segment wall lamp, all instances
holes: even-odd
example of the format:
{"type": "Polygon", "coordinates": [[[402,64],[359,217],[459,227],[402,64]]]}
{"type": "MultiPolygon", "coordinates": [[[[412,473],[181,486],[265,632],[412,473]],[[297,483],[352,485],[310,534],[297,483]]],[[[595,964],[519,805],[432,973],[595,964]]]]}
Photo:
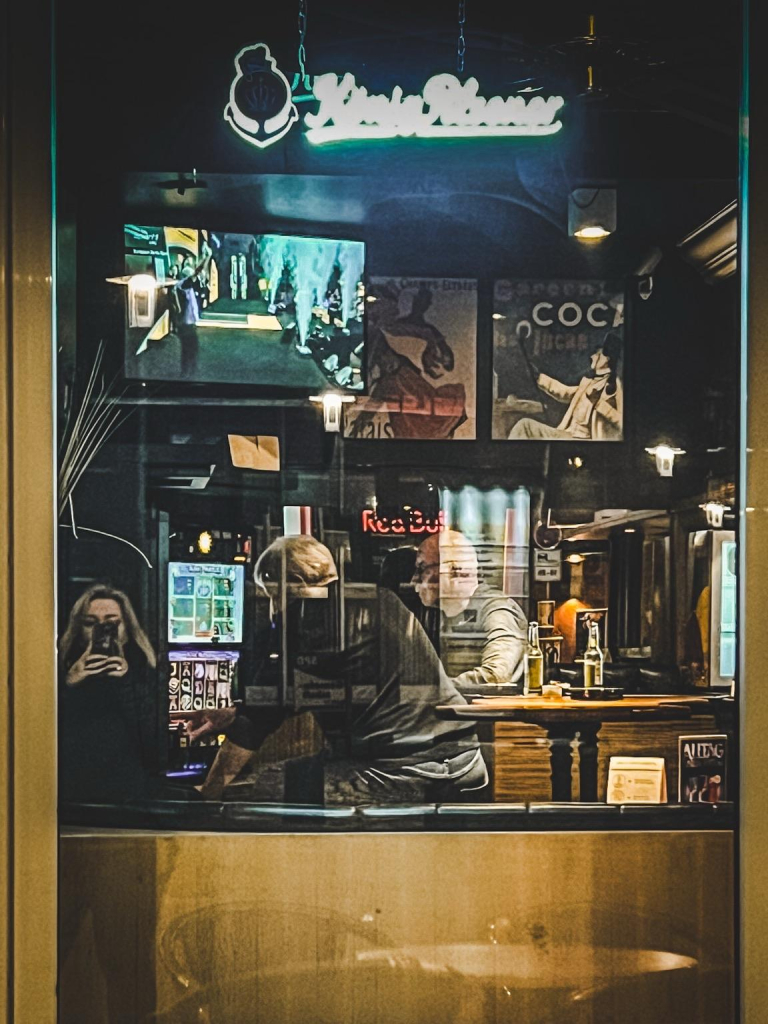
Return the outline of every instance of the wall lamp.
{"type": "Polygon", "coordinates": [[[665,477],[671,477],[673,473],[674,460],[677,455],[682,455],[686,454],[685,450],[664,444],[660,444],[653,447],[646,447],[646,452],[655,456],[657,470],[660,476],[665,477]]]}
{"type": "Polygon", "coordinates": [[[309,400],[322,405],[324,428],[326,432],[341,432],[343,404],[354,402],[356,397],[332,392],[328,392],[321,395],[311,395],[309,400]]]}
{"type": "Polygon", "coordinates": [[[714,528],[718,529],[722,527],[725,513],[730,509],[720,501],[711,500],[699,505],[705,512],[708,525],[714,528]]]}

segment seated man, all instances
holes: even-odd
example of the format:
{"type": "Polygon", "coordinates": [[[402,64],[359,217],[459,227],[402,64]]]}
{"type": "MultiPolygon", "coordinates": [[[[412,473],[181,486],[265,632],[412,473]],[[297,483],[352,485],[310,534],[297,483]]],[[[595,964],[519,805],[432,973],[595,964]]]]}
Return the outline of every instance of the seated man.
{"type": "MultiPolygon", "coordinates": [[[[489,777],[472,722],[439,718],[434,711],[437,704],[467,703],[444,671],[421,625],[393,593],[379,589],[375,608],[356,642],[343,650],[334,650],[333,633],[316,611],[332,606],[333,591],[338,585],[337,571],[329,549],[310,536],[281,537],[263,552],[255,568],[256,583],[269,598],[273,635],[287,634],[289,682],[296,686],[306,678],[326,687],[343,688],[347,694],[366,693],[361,702],[315,711],[326,737],[325,774],[325,802],[353,804],[458,800],[461,794],[486,787],[489,777]],[[296,666],[298,649],[304,647],[300,669],[296,666]],[[285,595],[285,608],[281,608],[281,593],[285,595]]],[[[191,740],[211,732],[228,736],[200,790],[206,798],[217,799],[269,735],[294,713],[292,707],[247,707],[190,712],[186,725],[191,740]]],[[[261,686],[282,676],[282,652],[272,651],[272,658],[265,652],[263,667],[256,681],[261,686]]]]}
{"type": "Polygon", "coordinates": [[[518,604],[499,590],[479,581],[477,554],[473,545],[461,532],[447,529],[424,540],[418,550],[413,580],[417,594],[426,609],[439,609],[440,622],[437,640],[443,665],[463,693],[481,685],[507,684],[519,681],[523,674],[527,629],[527,619],[518,604]],[[472,666],[461,670],[468,660],[472,666]]]}

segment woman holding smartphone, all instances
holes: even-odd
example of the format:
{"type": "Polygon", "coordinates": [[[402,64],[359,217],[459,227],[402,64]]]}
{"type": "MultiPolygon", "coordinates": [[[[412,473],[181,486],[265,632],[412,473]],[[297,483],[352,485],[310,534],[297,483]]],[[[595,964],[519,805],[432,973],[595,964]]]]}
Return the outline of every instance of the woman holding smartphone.
{"type": "Polygon", "coordinates": [[[63,686],[60,692],[60,794],[62,800],[75,802],[114,801],[148,795],[148,776],[144,763],[142,735],[148,716],[142,709],[148,704],[150,670],[156,667],[156,656],[126,594],[110,586],[96,585],[85,591],[74,604],[59,645],[63,686]]]}

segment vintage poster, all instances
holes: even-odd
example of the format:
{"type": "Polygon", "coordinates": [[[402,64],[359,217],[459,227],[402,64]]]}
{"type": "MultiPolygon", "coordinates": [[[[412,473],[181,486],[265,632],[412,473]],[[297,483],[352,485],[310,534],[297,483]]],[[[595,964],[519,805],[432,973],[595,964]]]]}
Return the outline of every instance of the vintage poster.
{"type": "Polygon", "coordinates": [[[623,441],[624,297],[621,286],[605,280],[498,280],[494,288],[494,311],[493,438],[514,440],[623,441]]]}
{"type": "Polygon", "coordinates": [[[370,279],[366,305],[367,325],[366,361],[368,394],[345,411],[345,435],[350,438],[429,440],[475,439],[477,281],[461,279],[374,278],[370,279]]]}
{"type": "Polygon", "coordinates": [[[714,803],[727,799],[726,788],[727,747],[728,739],[726,733],[712,735],[684,735],[679,737],[679,803],[714,803]]]}

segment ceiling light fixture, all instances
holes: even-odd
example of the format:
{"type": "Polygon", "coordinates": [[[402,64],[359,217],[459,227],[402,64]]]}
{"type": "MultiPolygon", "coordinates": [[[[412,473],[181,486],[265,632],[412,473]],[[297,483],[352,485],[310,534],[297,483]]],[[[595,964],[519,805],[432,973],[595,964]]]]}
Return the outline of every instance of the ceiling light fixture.
{"type": "Polygon", "coordinates": [[[615,188],[589,187],[573,189],[568,199],[568,232],[569,236],[585,240],[599,240],[615,232],[617,221],[616,213],[617,195],[615,188]]]}
{"type": "Polygon", "coordinates": [[[577,229],[573,233],[574,237],[585,239],[596,239],[606,237],[612,232],[601,225],[595,225],[593,226],[587,226],[577,229]]]}

